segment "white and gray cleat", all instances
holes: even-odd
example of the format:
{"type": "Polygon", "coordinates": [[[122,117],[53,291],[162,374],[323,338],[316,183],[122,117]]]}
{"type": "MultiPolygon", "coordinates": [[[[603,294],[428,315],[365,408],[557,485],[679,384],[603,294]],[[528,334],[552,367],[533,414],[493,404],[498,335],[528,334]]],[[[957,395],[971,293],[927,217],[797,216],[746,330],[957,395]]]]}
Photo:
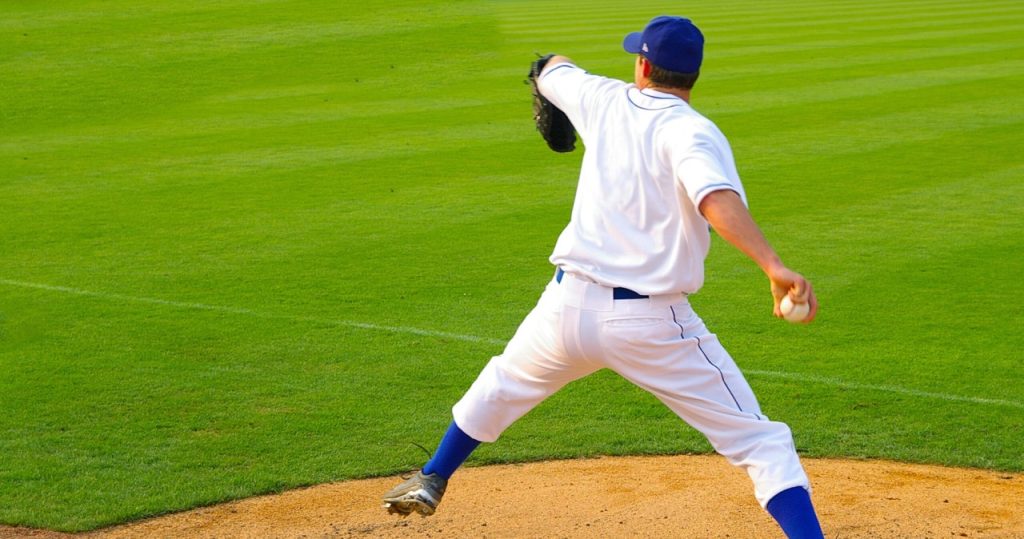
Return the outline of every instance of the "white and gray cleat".
{"type": "Polygon", "coordinates": [[[387,509],[389,513],[407,516],[415,511],[424,517],[434,514],[436,507],[442,499],[448,480],[436,474],[424,475],[421,470],[414,475],[404,481],[386,493],[383,497],[383,507],[387,509]]]}

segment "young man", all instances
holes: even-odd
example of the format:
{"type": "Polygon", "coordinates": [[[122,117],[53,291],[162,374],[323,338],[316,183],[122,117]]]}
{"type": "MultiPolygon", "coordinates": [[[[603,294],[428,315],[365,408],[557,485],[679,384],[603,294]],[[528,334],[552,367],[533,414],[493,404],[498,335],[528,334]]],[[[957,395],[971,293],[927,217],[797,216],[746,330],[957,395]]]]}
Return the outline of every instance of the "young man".
{"type": "Polygon", "coordinates": [[[818,304],[809,281],[783,264],[749,214],[729,144],[718,128],[688,105],[702,60],[704,36],[688,19],[658,16],[641,31],[625,36],[624,50],[636,54],[634,84],[591,75],[560,55],[550,58],[539,77],[540,92],[569,117],[586,146],[571,220],[558,239],[550,259],[556,267],[555,276],[501,355],[492,359],[453,410],[454,419],[433,458],[416,475],[385,494],[384,503],[391,513],[432,515],[451,476],[480,442],[494,442],[509,425],[566,384],[603,368],[609,368],[653,394],[708,439],[716,451],[750,474],[757,498],[790,537],[821,537],[822,533],[809,496],[809,483],[796,453],[789,428],[764,416],[752,391],[730,356],[691,308],[686,297],[701,288],[710,238],[708,226],[756,262],[769,279],[777,318],[783,297],[809,305],[808,323],[814,318],[818,304]]]}

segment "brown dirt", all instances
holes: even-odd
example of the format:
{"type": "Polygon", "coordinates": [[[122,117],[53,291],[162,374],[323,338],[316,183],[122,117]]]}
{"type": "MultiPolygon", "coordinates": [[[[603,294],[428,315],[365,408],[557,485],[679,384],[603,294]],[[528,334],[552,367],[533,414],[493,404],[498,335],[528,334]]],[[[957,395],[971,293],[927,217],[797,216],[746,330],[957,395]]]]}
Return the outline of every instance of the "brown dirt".
{"type": "MultiPolygon", "coordinates": [[[[717,456],[672,456],[592,459],[531,464],[464,468],[455,475],[437,515],[425,518],[414,515],[405,519],[387,514],[379,505],[379,496],[399,479],[394,477],[338,483],[243,500],[74,536],[45,531],[0,527],[0,538],[17,537],[57,538],[212,537],[387,537],[588,538],[594,537],[783,538],[772,519],[755,503],[747,476],[717,456]]],[[[815,489],[813,497],[828,538],[1024,538],[1024,475],[989,471],[871,461],[803,459],[815,489]]]]}

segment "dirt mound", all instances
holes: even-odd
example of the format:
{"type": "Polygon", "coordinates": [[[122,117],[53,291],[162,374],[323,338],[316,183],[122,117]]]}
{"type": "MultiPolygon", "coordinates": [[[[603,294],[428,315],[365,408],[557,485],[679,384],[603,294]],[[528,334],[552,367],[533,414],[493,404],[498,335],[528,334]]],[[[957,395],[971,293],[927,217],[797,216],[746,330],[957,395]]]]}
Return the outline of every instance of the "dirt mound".
{"type": "MultiPolygon", "coordinates": [[[[784,537],[769,516],[755,502],[748,477],[716,455],[614,458],[466,468],[457,473],[437,514],[426,519],[415,515],[405,519],[387,514],[380,506],[379,496],[398,481],[396,477],[338,483],[238,501],[74,536],[91,538],[166,537],[390,537],[584,538],[599,537],[767,538],[784,537]]],[[[828,538],[1024,538],[1024,476],[990,471],[872,461],[803,459],[814,486],[813,496],[828,538]]],[[[58,533],[0,527],[0,537],[69,537],[58,533]]]]}

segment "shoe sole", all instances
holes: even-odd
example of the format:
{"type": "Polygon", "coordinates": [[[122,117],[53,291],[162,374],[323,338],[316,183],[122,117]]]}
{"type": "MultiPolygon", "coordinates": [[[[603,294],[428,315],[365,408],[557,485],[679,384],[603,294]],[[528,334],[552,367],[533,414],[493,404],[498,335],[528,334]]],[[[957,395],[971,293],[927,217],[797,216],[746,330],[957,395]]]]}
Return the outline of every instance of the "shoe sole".
{"type": "Polygon", "coordinates": [[[429,516],[435,513],[435,508],[421,500],[415,498],[411,499],[401,499],[385,500],[384,506],[390,514],[397,514],[403,516],[407,516],[415,512],[423,516],[429,516]]]}

